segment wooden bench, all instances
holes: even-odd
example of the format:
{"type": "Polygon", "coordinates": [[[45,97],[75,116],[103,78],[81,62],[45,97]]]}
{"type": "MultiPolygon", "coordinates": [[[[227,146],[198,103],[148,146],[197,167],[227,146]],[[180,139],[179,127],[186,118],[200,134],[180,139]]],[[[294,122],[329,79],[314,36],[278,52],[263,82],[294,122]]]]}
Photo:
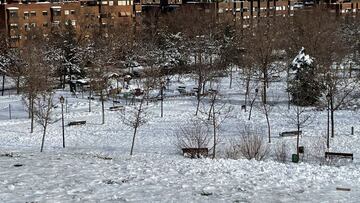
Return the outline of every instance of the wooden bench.
{"type": "MultiPolygon", "coordinates": [[[[286,137],[297,136],[298,135],[298,131],[285,131],[287,132],[283,132],[279,133],[279,136],[282,137],[286,137]]],[[[299,131],[300,136],[302,133],[302,131],[299,131]]]]}
{"type": "Polygon", "coordinates": [[[328,159],[336,157],[341,158],[351,158],[352,161],[353,159],[353,153],[345,153],[329,152],[325,152],[325,158],[328,159]]]}
{"type": "Polygon", "coordinates": [[[68,125],[68,126],[81,125],[85,125],[86,123],[86,121],[71,121],[73,122],[69,122],[68,125]]]}
{"type": "Polygon", "coordinates": [[[207,157],[208,155],[208,148],[182,148],[183,154],[183,156],[192,158],[196,158],[207,157]]]}
{"type": "Polygon", "coordinates": [[[180,86],[176,89],[178,90],[180,94],[186,94],[186,90],[185,86],[180,86]]]}
{"type": "Polygon", "coordinates": [[[108,108],[110,109],[108,110],[113,111],[124,111],[125,110],[124,106],[113,106],[108,108]]]}

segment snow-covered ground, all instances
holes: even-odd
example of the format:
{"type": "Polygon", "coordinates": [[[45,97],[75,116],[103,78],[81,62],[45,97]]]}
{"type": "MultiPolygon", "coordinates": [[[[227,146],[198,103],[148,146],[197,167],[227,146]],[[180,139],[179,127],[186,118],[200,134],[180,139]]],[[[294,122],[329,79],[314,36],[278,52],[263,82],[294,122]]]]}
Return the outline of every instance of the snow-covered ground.
{"type": "MultiPolygon", "coordinates": [[[[58,91],[58,95],[64,95],[68,100],[68,113],[65,113],[65,123],[78,120],[87,120],[86,125],[65,127],[66,149],[62,149],[62,139],[61,122],[57,122],[49,127],[45,142],[44,153],[39,153],[42,131],[40,126],[36,127],[34,133],[30,134],[30,121],[18,96],[5,96],[0,98],[0,202],[94,202],[98,201],[113,202],[131,201],[136,202],[358,202],[360,198],[360,127],[359,123],[360,117],[357,111],[344,110],[336,112],[336,137],[331,139],[331,151],[347,152],[354,153],[354,162],[342,165],[330,165],[319,162],[310,161],[310,158],[304,157],[304,162],[297,164],[289,162],[284,164],[275,161],[272,154],[264,161],[226,159],[223,152],[230,139],[238,137],[243,126],[250,125],[263,131],[266,137],[266,119],[257,107],[255,107],[251,121],[247,121],[248,113],[240,109],[243,102],[243,89],[234,82],[232,90],[228,88],[229,79],[222,79],[223,98],[221,102],[227,102],[234,107],[231,118],[226,120],[219,131],[220,141],[218,159],[191,159],[183,157],[175,146],[175,132],[195,114],[196,97],[178,97],[164,99],[164,117],[160,118],[160,103],[149,103],[150,119],[146,125],[141,127],[136,139],[134,156],[129,156],[132,136],[132,129],[122,124],[120,113],[106,110],[106,122],[101,126],[101,109],[99,101],[92,101],[92,112],[88,112],[88,101],[79,94],[77,99],[69,93],[58,91]],[[9,120],[9,103],[12,109],[12,119],[9,120]],[[339,188],[350,188],[350,191],[335,190],[339,188]],[[355,129],[354,135],[350,135],[352,125],[355,129]]],[[[289,122],[289,113],[286,102],[285,85],[282,81],[270,84],[270,100],[278,102],[270,114],[272,130],[272,143],[269,147],[275,147],[278,142],[286,141],[290,154],[295,152],[295,138],[279,138],[279,132],[296,129],[289,122]]],[[[305,155],[313,153],[313,148],[323,145],[326,132],[327,111],[310,111],[312,122],[304,128],[301,143],[305,148],[305,155]]],[[[175,90],[177,86],[184,85],[188,91],[196,84],[188,78],[182,78],[183,84],[174,82],[169,88],[175,90]]],[[[55,108],[56,115],[60,118],[60,108],[55,108]]],[[[107,109],[113,104],[108,101],[107,109]]]]}

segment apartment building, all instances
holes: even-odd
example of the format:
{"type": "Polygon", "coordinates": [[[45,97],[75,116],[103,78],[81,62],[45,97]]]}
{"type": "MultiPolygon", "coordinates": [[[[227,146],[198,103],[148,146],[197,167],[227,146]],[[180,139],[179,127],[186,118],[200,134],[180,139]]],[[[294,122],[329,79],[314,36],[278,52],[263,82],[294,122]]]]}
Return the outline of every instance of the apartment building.
{"type": "Polygon", "coordinates": [[[360,14],[360,0],[354,0],[350,1],[339,1],[335,3],[334,2],[336,12],[340,14],[360,14]]]}
{"type": "Polygon", "coordinates": [[[12,0],[10,1],[2,0],[0,7],[0,31],[6,32],[10,40],[10,46],[19,46],[23,39],[26,39],[26,33],[32,29],[38,27],[46,29],[52,26],[58,26],[64,24],[71,24],[79,31],[82,27],[99,26],[112,26],[118,23],[128,23],[135,16],[137,12],[141,12],[141,7],[138,5],[134,5],[133,0],[103,0],[99,1],[95,0],[56,1],[38,1],[34,0],[26,1],[12,0]]]}
{"type": "Polygon", "coordinates": [[[231,13],[238,19],[246,19],[259,17],[263,17],[277,15],[286,15],[288,16],[293,15],[295,9],[294,6],[294,1],[286,0],[260,0],[238,1],[226,0],[223,2],[219,3],[219,13],[231,13]]]}

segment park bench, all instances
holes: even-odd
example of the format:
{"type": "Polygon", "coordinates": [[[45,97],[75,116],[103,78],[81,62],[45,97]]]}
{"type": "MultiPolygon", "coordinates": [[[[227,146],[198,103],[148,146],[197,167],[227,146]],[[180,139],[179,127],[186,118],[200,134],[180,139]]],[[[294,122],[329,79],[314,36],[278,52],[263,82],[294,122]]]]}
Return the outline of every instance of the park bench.
{"type": "Polygon", "coordinates": [[[110,109],[108,110],[113,111],[124,111],[125,110],[124,106],[113,106],[108,108],[110,109]]]}
{"type": "Polygon", "coordinates": [[[68,126],[81,125],[85,125],[86,123],[86,121],[71,121],[73,122],[69,122],[68,125],[68,126]]]}
{"type": "MultiPolygon", "coordinates": [[[[282,137],[288,137],[297,136],[298,135],[298,131],[285,131],[287,132],[283,132],[279,133],[279,136],[282,137]]],[[[300,136],[302,133],[302,131],[299,131],[300,136]]]]}
{"type": "Polygon", "coordinates": [[[334,157],[343,158],[348,158],[352,160],[353,160],[353,153],[346,153],[330,152],[325,152],[325,158],[327,159],[336,158],[334,157]]]}
{"type": "Polygon", "coordinates": [[[180,94],[186,94],[186,90],[185,86],[178,86],[177,90],[178,90],[180,94]]]}
{"type": "Polygon", "coordinates": [[[183,156],[192,158],[196,158],[207,157],[208,155],[208,148],[182,148],[183,154],[183,156]]]}

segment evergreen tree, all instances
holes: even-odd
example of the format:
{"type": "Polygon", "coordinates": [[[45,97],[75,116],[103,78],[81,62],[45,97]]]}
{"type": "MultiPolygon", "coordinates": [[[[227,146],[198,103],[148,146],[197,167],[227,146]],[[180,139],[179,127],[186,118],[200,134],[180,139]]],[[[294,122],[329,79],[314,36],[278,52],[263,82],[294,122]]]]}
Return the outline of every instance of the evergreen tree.
{"type": "Polygon", "coordinates": [[[293,74],[289,81],[289,87],[288,91],[291,93],[292,99],[292,103],[296,105],[303,106],[311,106],[317,104],[319,100],[323,88],[321,82],[320,84],[319,78],[314,65],[314,59],[305,53],[305,49],[303,47],[299,53],[292,62],[290,66],[290,70],[292,70],[293,74]]]}

